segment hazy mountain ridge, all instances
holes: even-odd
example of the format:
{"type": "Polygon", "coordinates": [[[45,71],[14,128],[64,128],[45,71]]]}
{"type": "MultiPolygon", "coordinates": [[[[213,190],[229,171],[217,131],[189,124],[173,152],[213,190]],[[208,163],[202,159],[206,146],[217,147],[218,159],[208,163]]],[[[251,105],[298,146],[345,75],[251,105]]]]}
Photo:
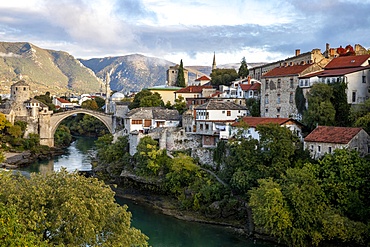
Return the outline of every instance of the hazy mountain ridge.
{"type": "MultiPolygon", "coordinates": [[[[176,63],[163,59],[136,54],[121,56],[86,59],[76,59],[67,52],[44,49],[38,47],[28,42],[0,42],[0,80],[1,82],[0,93],[7,94],[10,92],[10,86],[21,77],[29,83],[34,94],[43,94],[48,91],[52,94],[59,95],[67,93],[91,93],[105,91],[102,82],[106,80],[106,74],[110,73],[110,85],[112,90],[117,91],[138,91],[144,88],[166,84],[166,71],[176,63]]],[[[189,82],[193,81],[198,77],[205,75],[209,77],[211,72],[211,66],[195,66],[184,63],[184,67],[189,70],[189,82]]],[[[217,65],[218,68],[233,68],[238,70],[240,63],[217,65]]],[[[251,67],[260,65],[264,63],[247,64],[251,67]]]]}
{"type": "Polygon", "coordinates": [[[0,42],[0,69],[1,93],[8,94],[10,89],[10,85],[22,78],[29,84],[34,94],[41,94],[48,91],[53,94],[59,94],[71,92],[95,92],[100,90],[101,86],[101,82],[90,69],[84,66],[75,58],[66,52],[43,49],[27,42],[0,42]]]}
{"type": "Polygon", "coordinates": [[[138,91],[144,88],[154,86],[166,84],[166,72],[169,67],[175,65],[175,64],[169,61],[162,59],[152,57],[148,57],[138,54],[132,54],[134,55],[129,55],[113,57],[99,58],[87,59],[89,60],[80,59],[80,62],[93,70],[98,77],[102,78],[106,78],[106,73],[110,73],[110,86],[113,91],[138,91]]]}

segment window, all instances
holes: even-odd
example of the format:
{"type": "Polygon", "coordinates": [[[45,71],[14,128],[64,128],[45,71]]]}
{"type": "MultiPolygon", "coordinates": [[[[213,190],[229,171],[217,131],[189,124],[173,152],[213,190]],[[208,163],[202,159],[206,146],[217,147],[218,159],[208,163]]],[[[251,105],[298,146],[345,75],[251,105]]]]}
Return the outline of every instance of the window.
{"type": "Polygon", "coordinates": [[[222,114],[225,114],[225,111],[222,111],[222,114]]]}
{"type": "Polygon", "coordinates": [[[318,153],[321,153],[321,146],[319,144],[317,148],[318,153]]]}
{"type": "Polygon", "coordinates": [[[314,146],[312,145],[310,145],[310,151],[313,151],[314,150],[314,146]]]}
{"type": "Polygon", "coordinates": [[[332,152],[332,147],[330,145],[328,148],[328,153],[331,154],[332,152]]]}
{"type": "Polygon", "coordinates": [[[305,86],[308,86],[309,80],[307,78],[305,81],[305,86]]]}
{"type": "Polygon", "coordinates": [[[227,116],[231,116],[231,111],[227,111],[227,116]]]}
{"type": "Polygon", "coordinates": [[[280,113],[281,108],[279,108],[281,107],[277,108],[277,113],[280,113]]]}
{"type": "Polygon", "coordinates": [[[356,92],[354,92],[356,91],[352,92],[352,103],[355,103],[356,101],[356,92]]]}
{"type": "Polygon", "coordinates": [[[203,124],[200,124],[200,130],[203,130],[203,124]]]}
{"type": "Polygon", "coordinates": [[[289,98],[289,103],[293,103],[293,94],[291,91],[289,98]]]}
{"type": "Polygon", "coordinates": [[[366,76],[364,74],[362,77],[362,83],[366,83],[366,76]]]}
{"type": "Polygon", "coordinates": [[[205,129],[208,130],[209,130],[209,124],[205,124],[205,129]]]}
{"type": "Polygon", "coordinates": [[[268,113],[268,108],[266,108],[265,111],[265,113],[268,113]]]}
{"type": "Polygon", "coordinates": [[[278,79],[277,84],[277,88],[281,88],[281,79],[278,79]]]}
{"type": "Polygon", "coordinates": [[[294,82],[293,78],[290,78],[290,88],[294,88],[294,82]]]}
{"type": "Polygon", "coordinates": [[[268,89],[269,84],[268,80],[266,80],[265,87],[265,89],[268,89]]]}
{"type": "Polygon", "coordinates": [[[142,124],[142,120],[132,120],[132,124],[142,124]]]}
{"type": "Polygon", "coordinates": [[[280,94],[277,94],[277,104],[280,104],[281,98],[280,99],[280,94]]]}
{"type": "Polygon", "coordinates": [[[269,99],[267,94],[265,97],[265,104],[269,104],[269,99]]]}

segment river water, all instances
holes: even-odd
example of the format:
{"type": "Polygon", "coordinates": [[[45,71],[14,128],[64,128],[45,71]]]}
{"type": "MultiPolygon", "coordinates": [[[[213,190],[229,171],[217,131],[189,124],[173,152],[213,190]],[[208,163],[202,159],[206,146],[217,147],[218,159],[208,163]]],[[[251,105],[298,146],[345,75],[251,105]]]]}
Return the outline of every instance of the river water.
{"type": "MultiPolygon", "coordinates": [[[[127,199],[117,198],[117,202],[121,205],[128,204],[128,209],[132,214],[132,225],[140,230],[149,237],[149,244],[154,247],[271,247],[276,245],[259,241],[248,240],[241,236],[236,235],[233,231],[224,227],[207,224],[198,223],[179,220],[173,217],[164,215],[148,207],[137,204],[127,199]]],[[[35,172],[46,173],[53,171],[59,171],[63,166],[69,171],[76,171],[74,170],[85,171],[91,169],[90,159],[90,155],[94,148],[94,138],[83,137],[76,140],[71,146],[66,149],[67,153],[48,161],[37,162],[29,166],[21,169],[23,173],[35,172]]]]}

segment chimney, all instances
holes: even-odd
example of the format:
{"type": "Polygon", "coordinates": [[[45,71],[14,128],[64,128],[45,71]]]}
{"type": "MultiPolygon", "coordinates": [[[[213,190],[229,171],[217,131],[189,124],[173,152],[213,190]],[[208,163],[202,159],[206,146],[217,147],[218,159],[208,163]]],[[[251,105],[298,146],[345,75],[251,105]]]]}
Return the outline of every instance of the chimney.
{"type": "Polygon", "coordinates": [[[248,84],[252,83],[251,82],[251,79],[249,75],[248,74],[247,80],[248,78],[248,84]]]}
{"type": "Polygon", "coordinates": [[[295,56],[299,56],[300,54],[300,49],[296,49],[295,52],[295,56]]]}
{"type": "Polygon", "coordinates": [[[326,43],[326,51],[328,52],[330,48],[330,44],[328,43],[326,43]]]}

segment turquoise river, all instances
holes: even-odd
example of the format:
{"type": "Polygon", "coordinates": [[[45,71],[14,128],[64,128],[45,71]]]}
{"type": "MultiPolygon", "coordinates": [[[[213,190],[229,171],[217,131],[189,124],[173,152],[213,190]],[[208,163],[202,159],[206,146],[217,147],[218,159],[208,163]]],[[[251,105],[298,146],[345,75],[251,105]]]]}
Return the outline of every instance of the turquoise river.
{"type": "MultiPolygon", "coordinates": [[[[245,237],[236,235],[233,231],[227,228],[213,225],[179,220],[173,217],[164,215],[148,207],[137,204],[127,199],[117,198],[117,202],[122,205],[127,203],[129,211],[132,213],[132,225],[139,229],[149,237],[149,244],[154,247],[271,247],[276,245],[255,240],[245,239],[245,237]]],[[[90,158],[94,148],[94,138],[83,137],[76,140],[68,149],[66,154],[47,161],[37,162],[29,166],[22,169],[23,173],[37,172],[44,173],[52,171],[57,171],[64,167],[69,171],[77,170],[82,171],[91,170],[90,158]]]]}

